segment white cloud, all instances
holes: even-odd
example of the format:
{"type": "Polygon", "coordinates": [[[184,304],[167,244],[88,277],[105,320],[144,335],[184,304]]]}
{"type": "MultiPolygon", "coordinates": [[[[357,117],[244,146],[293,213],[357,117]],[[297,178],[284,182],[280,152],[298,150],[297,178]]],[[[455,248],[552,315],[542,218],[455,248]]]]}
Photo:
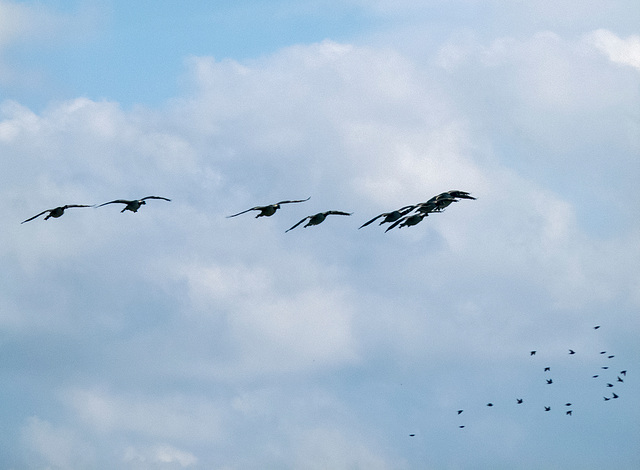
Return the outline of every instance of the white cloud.
{"type": "Polygon", "coordinates": [[[165,444],[153,446],[142,450],[132,447],[128,447],[125,451],[123,460],[130,465],[141,463],[146,469],[151,465],[155,468],[165,468],[164,464],[171,464],[175,463],[184,468],[197,464],[198,459],[193,454],[165,444]]]}
{"type": "Polygon", "coordinates": [[[594,46],[607,55],[611,61],[633,67],[640,70],[640,35],[632,35],[624,39],[620,38],[610,31],[604,29],[600,29],[587,36],[587,40],[592,42],[594,46]]]}

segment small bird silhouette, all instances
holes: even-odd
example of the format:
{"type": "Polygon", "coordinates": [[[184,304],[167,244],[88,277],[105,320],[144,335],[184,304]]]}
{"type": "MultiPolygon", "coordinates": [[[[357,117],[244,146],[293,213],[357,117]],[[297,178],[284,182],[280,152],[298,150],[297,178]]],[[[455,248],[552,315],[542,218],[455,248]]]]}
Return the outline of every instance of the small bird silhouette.
{"type": "Polygon", "coordinates": [[[570,406],[573,404],[569,403],[566,403],[565,406],[570,406]]]}
{"type": "Polygon", "coordinates": [[[307,220],[309,221],[304,226],[305,228],[311,226],[318,225],[324,221],[328,215],[340,215],[349,216],[353,214],[345,212],[339,211],[327,211],[325,212],[318,213],[314,215],[305,217],[293,226],[285,231],[285,233],[295,228],[307,220]]]}
{"type": "Polygon", "coordinates": [[[598,375],[593,375],[592,378],[596,378],[600,376],[598,375]]]}
{"type": "Polygon", "coordinates": [[[546,382],[548,384],[552,384],[553,382],[553,380],[551,379],[547,379],[546,382]]]}
{"type": "Polygon", "coordinates": [[[609,401],[610,399],[611,398],[605,397],[603,397],[605,401],[609,401]]]}
{"type": "Polygon", "coordinates": [[[613,355],[609,355],[608,358],[610,359],[616,357],[613,355]]]}
{"type": "Polygon", "coordinates": [[[617,381],[620,382],[624,382],[623,379],[621,379],[618,375],[617,377],[617,381]]]}
{"type": "Polygon", "coordinates": [[[109,204],[118,203],[125,204],[125,208],[121,210],[121,214],[127,210],[136,213],[141,206],[146,204],[146,199],[156,199],[168,201],[172,200],[164,197],[156,196],[148,196],[137,200],[127,200],[121,199],[108,202],[101,204],[96,207],[101,207],[109,204]]]}
{"type": "Polygon", "coordinates": [[[608,366],[604,366],[600,368],[607,370],[606,369],[610,368],[608,366]]]}
{"type": "Polygon", "coordinates": [[[70,208],[83,207],[92,207],[89,205],[66,205],[60,206],[55,208],[46,210],[36,215],[21,222],[21,224],[25,223],[34,219],[48,212],[48,213],[44,220],[48,220],[50,217],[57,218],[61,217],[66,209],[70,208]]]}
{"type": "Polygon", "coordinates": [[[545,367],[544,369],[545,373],[546,371],[550,371],[550,367],[545,367]]]}
{"type": "Polygon", "coordinates": [[[550,406],[545,406],[544,409],[545,407],[545,411],[550,411],[551,407],[550,409],[550,406]]]}
{"type": "Polygon", "coordinates": [[[486,406],[490,407],[494,406],[493,403],[491,403],[491,402],[486,405],[486,406]]]}
{"type": "Polygon", "coordinates": [[[600,354],[606,354],[606,351],[601,351],[600,354]]]}
{"type": "Polygon", "coordinates": [[[624,370],[620,372],[621,375],[626,376],[627,371],[625,370],[624,370]]]}
{"type": "Polygon", "coordinates": [[[566,415],[567,415],[571,416],[572,414],[572,410],[568,410],[566,413],[566,415]]]}
{"type": "Polygon", "coordinates": [[[523,399],[517,398],[516,401],[517,399],[517,404],[521,404],[523,403],[523,399]]]}
{"type": "Polygon", "coordinates": [[[410,437],[414,437],[416,435],[414,434],[409,434],[410,437]]]}
{"type": "Polygon", "coordinates": [[[399,225],[399,228],[416,225],[421,222],[429,214],[425,213],[418,213],[411,215],[407,215],[401,218],[395,222],[385,230],[385,233],[399,225]]]}
{"type": "Polygon", "coordinates": [[[226,217],[228,218],[235,217],[250,211],[260,211],[256,216],[256,218],[265,216],[266,217],[272,216],[279,209],[282,204],[295,203],[299,203],[309,201],[310,197],[303,200],[286,200],[278,202],[277,203],[263,206],[257,206],[226,217]]]}
{"type": "Polygon", "coordinates": [[[615,399],[619,398],[619,397],[616,393],[612,393],[612,398],[615,399]]]}
{"type": "Polygon", "coordinates": [[[606,386],[610,388],[614,386],[613,384],[609,383],[607,383],[606,386]]]}
{"type": "Polygon", "coordinates": [[[530,352],[531,357],[532,356],[535,355],[537,351],[534,350],[530,352]]]}
{"type": "Polygon", "coordinates": [[[593,329],[599,329],[600,327],[600,325],[596,325],[598,326],[594,326],[593,329]]]}
{"type": "Polygon", "coordinates": [[[576,354],[574,353],[576,352],[571,349],[569,349],[569,354],[571,355],[576,354]]]}
{"type": "Polygon", "coordinates": [[[464,428],[465,426],[464,425],[460,425],[459,428],[464,428]]]}
{"type": "Polygon", "coordinates": [[[460,415],[463,411],[464,410],[457,410],[457,414],[460,415]]]}

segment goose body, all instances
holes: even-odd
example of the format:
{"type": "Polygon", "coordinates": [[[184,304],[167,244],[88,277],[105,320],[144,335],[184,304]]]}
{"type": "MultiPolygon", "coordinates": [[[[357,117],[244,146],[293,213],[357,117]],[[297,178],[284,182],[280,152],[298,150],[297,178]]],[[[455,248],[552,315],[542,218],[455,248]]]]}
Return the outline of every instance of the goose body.
{"type": "Polygon", "coordinates": [[[303,223],[303,222],[308,221],[304,226],[305,228],[314,225],[318,225],[324,221],[328,215],[340,215],[349,216],[353,213],[349,213],[340,211],[325,211],[327,212],[322,212],[314,215],[305,217],[289,229],[285,231],[285,233],[295,228],[303,223]]]}
{"type": "Polygon", "coordinates": [[[136,213],[141,206],[146,204],[146,200],[151,199],[158,199],[168,201],[172,200],[164,197],[156,196],[149,196],[136,200],[127,200],[121,199],[115,200],[101,204],[96,207],[101,207],[109,204],[118,203],[125,204],[125,206],[122,210],[121,213],[127,210],[136,213]]]}
{"type": "Polygon", "coordinates": [[[308,201],[311,197],[301,200],[286,200],[278,202],[277,203],[263,206],[257,206],[226,217],[228,218],[235,217],[242,214],[252,211],[259,211],[255,218],[262,217],[269,217],[275,214],[276,211],[281,208],[281,204],[295,203],[299,203],[308,201]]]}
{"type": "Polygon", "coordinates": [[[60,206],[55,208],[46,210],[36,215],[21,222],[21,224],[35,219],[46,213],[48,213],[44,220],[47,220],[52,217],[57,218],[61,217],[66,209],[70,208],[81,207],[92,207],[89,205],[66,205],[60,206]]]}
{"type": "Polygon", "coordinates": [[[378,224],[390,223],[394,222],[398,220],[402,217],[410,212],[416,206],[411,205],[409,206],[405,206],[397,210],[381,214],[373,218],[362,225],[359,229],[364,227],[370,224],[379,218],[384,217],[382,221],[378,224]]]}

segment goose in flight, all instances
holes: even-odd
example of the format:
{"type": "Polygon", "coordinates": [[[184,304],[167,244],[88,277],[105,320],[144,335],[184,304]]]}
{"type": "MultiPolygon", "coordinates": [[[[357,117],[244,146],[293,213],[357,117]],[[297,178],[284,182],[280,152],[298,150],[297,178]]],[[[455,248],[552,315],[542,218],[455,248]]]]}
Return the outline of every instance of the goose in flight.
{"type": "Polygon", "coordinates": [[[546,379],[546,383],[548,384],[552,384],[553,382],[553,380],[551,379],[546,379]]]}
{"type": "Polygon", "coordinates": [[[530,356],[531,356],[535,355],[537,351],[533,350],[534,351],[530,351],[530,356]]]}
{"type": "Polygon", "coordinates": [[[459,415],[463,412],[462,408],[461,410],[457,410],[457,414],[459,415]]]}
{"type": "Polygon", "coordinates": [[[551,407],[549,406],[545,406],[544,409],[545,407],[545,411],[550,411],[551,407]]]}
{"type": "Polygon", "coordinates": [[[128,210],[136,213],[141,206],[146,204],[146,199],[159,199],[167,201],[171,201],[171,199],[166,198],[158,196],[148,196],[137,200],[127,200],[121,199],[108,202],[101,204],[96,207],[101,207],[105,205],[116,203],[120,203],[125,204],[124,210],[122,209],[121,213],[128,210]]]}
{"type": "Polygon", "coordinates": [[[519,398],[515,399],[517,400],[517,404],[521,404],[523,403],[523,399],[519,398]]]}
{"type": "Polygon", "coordinates": [[[395,222],[415,208],[417,206],[411,205],[405,206],[397,210],[391,211],[393,212],[383,213],[373,218],[365,223],[358,228],[360,229],[370,224],[379,218],[384,217],[384,219],[378,224],[390,223],[395,222]]]}
{"type": "Polygon", "coordinates": [[[416,225],[422,221],[429,214],[425,213],[418,213],[411,215],[405,216],[395,222],[385,230],[385,233],[399,225],[399,229],[405,226],[411,226],[416,225]]]}
{"type": "Polygon", "coordinates": [[[569,349],[569,354],[571,355],[576,354],[574,353],[576,352],[571,349],[569,349]]]}
{"type": "Polygon", "coordinates": [[[305,228],[309,226],[317,225],[321,223],[325,220],[328,215],[340,215],[349,216],[353,213],[349,213],[340,211],[328,211],[324,212],[318,213],[314,215],[305,217],[293,226],[285,231],[285,233],[295,228],[307,220],[309,221],[304,226],[305,228]]]}
{"type": "Polygon", "coordinates": [[[89,205],[66,205],[60,206],[55,208],[46,210],[36,215],[21,222],[21,224],[32,220],[48,212],[48,213],[44,220],[48,220],[50,217],[57,218],[61,217],[66,209],[70,208],[81,207],[92,207],[89,205]]]}
{"type": "Polygon", "coordinates": [[[226,217],[228,218],[235,217],[250,211],[260,211],[256,216],[256,218],[261,217],[268,217],[273,215],[279,209],[280,209],[282,204],[295,203],[299,203],[308,201],[311,197],[301,200],[286,200],[278,202],[277,203],[264,206],[257,206],[226,217]]]}

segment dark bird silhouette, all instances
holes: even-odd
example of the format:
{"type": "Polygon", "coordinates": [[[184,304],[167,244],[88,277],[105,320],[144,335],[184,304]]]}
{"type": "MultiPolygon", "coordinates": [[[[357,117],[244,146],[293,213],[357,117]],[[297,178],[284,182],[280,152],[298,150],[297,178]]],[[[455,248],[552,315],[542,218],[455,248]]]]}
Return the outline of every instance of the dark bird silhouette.
{"type": "Polygon", "coordinates": [[[604,401],[608,401],[611,399],[607,397],[603,397],[604,399],[604,401]]]}
{"type": "Polygon", "coordinates": [[[486,406],[490,407],[494,406],[493,403],[491,403],[491,402],[486,405],[486,406]]]}
{"type": "Polygon", "coordinates": [[[616,357],[613,355],[609,355],[608,358],[610,359],[616,357]]]}
{"type": "Polygon", "coordinates": [[[619,398],[619,397],[616,393],[612,393],[612,398],[615,399],[619,398]]]}
{"type": "Polygon", "coordinates": [[[572,410],[568,410],[566,413],[566,415],[567,415],[571,416],[572,414],[572,410]]]}
{"type": "Polygon", "coordinates": [[[593,375],[592,378],[596,378],[600,376],[598,375],[593,375]]]}
{"type": "Polygon", "coordinates": [[[614,386],[613,384],[609,383],[607,383],[606,386],[610,388],[614,386]]]}
{"type": "Polygon", "coordinates": [[[464,425],[460,425],[459,428],[464,428],[465,426],[464,425]]]}
{"type": "Polygon", "coordinates": [[[226,217],[228,218],[235,217],[244,213],[252,211],[260,211],[256,216],[256,218],[261,217],[268,217],[273,215],[279,209],[280,209],[282,204],[295,203],[299,203],[309,201],[310,197],[303,200],[286,200],[278,202],[277,203],[263,206],[257,206],[226,217]]]}
{"type": "Polygon", "coordinates": [[[416,435],[414,434],[409,434],[410,437],[414,437],[416,435]]]}
{"type": "Polygon", "coordinates": [[[573,404],[569,403],[566,403],[565,406],[570,406],[573,404]]]}
{"type": "Polygon", "coordinates": [[[546,371],[550,371],[550,367],[545,367],[544,369],[545,373],[546,371]]]}
{"type": "Polygon", "coordinates": [[[600,327],[600,325],[596,325],[598,326],[594,326],[593,329],[599,329],[600,327]]]}
{"type": "Polygon", "coordinates": [[[464,191],[456,190],[450,190],[445,193],[442,193],[454,198],[475,200],[478,199],[470,195],[470,193],[464,191]]]}
{"type": "Polygon", "coordinates": [[[608,366],[604,366],[600,368],[607,370],[606,369],[610,368],[608,366]]]}
{"type": "Polygon", "coordinates": [[[550,411],[551,407],[549,406],[545,406],[544,409],[545,407],[545,411],[550,411]]]}
{"type": "Polygon", "coordinates": [[[44,220],[48,220],[50,217],[57,218],[61,217],[66,209],[70,208],[81,207],[92,207],[89,205],[66,205],[60,206],[55,208],[46,210],[32,217],[25,220],[20,224],[22,224],[35,219],[46,213],[48,213],[44,220]]]}
{"type": "Polygon", "coordinates": [[[571,348],[569,351],[570,356],[571,355],[575,354],[575,350],[574,352],[571,348]]]}
{"type": "Polygon", "coordinates": [[[517,398],[516,401],[517,399],[517,404],[521,404],[523,403],[523,399],[517,398]]]}
{"type": "Polygon", "coordinates": [[[408,213],[417,206],[412,205],[408,206],[405,206],[397,210],[391,212],[383,213],[377,216],[366,222],[358,228],[360,229],[370,224],[379,218],[384,217],[382,221],[378,224],[381,225],[387,223],[391,223],[395,222],[408,213]]]}
{"type": "Polygon", "coordinates": [[[305,217],[289,229],[285,231],[285,233],[295,228],[307,220],[309,221],[303,226],[306,227],[311,226],[318,225],[324,221],[328,215],[340,215],[349,216],[353,214],[345,212],[338,211],[328,211],[324,212],[318,213],[314,215],[305,217]]]}
{"type": "Polygon", "coordinates": [[[547,379],[546,382],[548,384],[552,384],[553,382],[553,380],[551,379],[547,379]]]}
{"type": "Polygon", "coordinates": [[[535,355],[537,351],[534,350],[530,352],[530,356],[534,356],[535,355]]]}
{"type": "Polygon", "coordinates": [[[624,370],[620,372],[621,375],[626,376],[627,371],[625,370],[624,370]]]}
{"type": "Polygon", "coordinates": [[[606,354],[606,351],[601,351],[600,354],[606,354]]]}
{"type": "Polygon", "coordinates": [[[457,410],[457,414],[460,415],[463,411],[464,410],[457,410]]]}
{"type": "Polygon", "coordinates": [[[623,379],[621,379],[618,375],[617,377],[617,381],[620,382],[624,382],[623,379]]]}
{"type": "Polygon", "coordinates": [[[419,214],[408,215],[404,216],[398,220],[388,227],[385,231],[386,232],[394,228],[399,225],[399,228],[416,225],[422,221],[429,214],[425,213],[417,213],[419,214]]]}
{"type": "Polygon", "coordinates": [[[151,199],[156,199],[168,201],[172,200],[164,197],[156,196],[149,196],[136,200],[127,200],[121,199],[108,202],[101,204],[96,207],[101,207],[109,204],[118,203],[125,204],[124,210],[122,209],[121,213],[126,212],[124,211],[128,210],[136,213],[141,206],[146,204],[146,200],[151,199]]]}

